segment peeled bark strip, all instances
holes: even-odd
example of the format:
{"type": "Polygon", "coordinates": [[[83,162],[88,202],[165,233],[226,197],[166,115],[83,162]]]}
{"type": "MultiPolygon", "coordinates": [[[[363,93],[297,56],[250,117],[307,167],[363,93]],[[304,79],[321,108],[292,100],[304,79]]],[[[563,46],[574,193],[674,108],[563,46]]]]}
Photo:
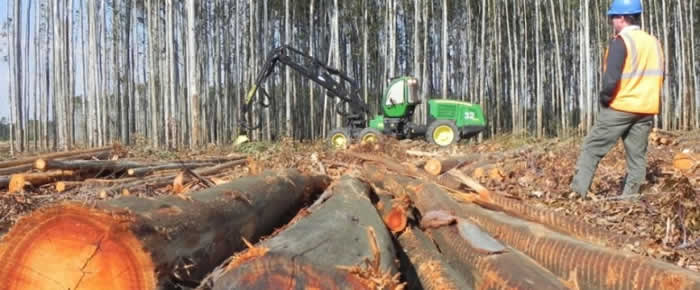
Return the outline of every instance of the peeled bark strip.
{"type": "Polygon", "coordinates": [[[102,148],[97,148],[64,152],[51,153],[47,154],[37,155],[20,159],[0,162],[0,168],[4,168],[16,166],[21,165],[31,164],[37,159],[52,159],[69,157],[87,154],[98,154],[111,151],[113,147],[100,147],[102,148]]]}
{"type": "Polygon", "coordinates": [[[260,176],[240,178],[232,182],[193,193],[186,198],[174,196],[162,196],[158,198],[140,198],[132,196],[97,202],[93,205],[76,202],[58,204],[36,210],[31,214],[19,220],[0,243],[0,278],[4,289],[69,289],[143,289],[168,288],[174,283],[196,283],[234,252],[244,248],[243,239],[254,241],[279,227],[304,204],[327,187],[330,180],[325,176],[310,176],[291,169],[266,172],[260,176]]]}
{"type": "Polygon", "coordinates": [[[372,260],[375,274],[386,273],[392,275],[398,271],[397,266],[394,262],[395,252],[391,236],[370,200],[368,185],[352,177],[345,176],[328,190],[333,191],[329,198],[308,215],[300,219],[276,235],[261,242],[259,247],[267,249],[258,256],[250,256],[245,259],[235,259],[220,273],[213,274],[209,285],[214,289],[238,289],[242,282],[234,281],[265,281],[270,283],[254,284],[262,289],[284,289],[289,281],[296,281],[297,288],[311,287],[316,280],[333,280],[332,276],[324,277],[323,269],[332,269],[338,267],[363,266],[366,259],[372,260]],[[291,277],[290,268],[303,270],[296,273],[296,277],[291,277]],[[368,229],[373,229],[376,239],[368,235],[368,229]],[[373,239],[376,243],[378,253],[374,253],[372,245],[373,239]],[[322,277],[306,276],[307,273],[319,273],[322,277]],[[278,256],[271,261],[267,258],[271,253],[278,256]],[[283,266],[269,267],[270,263],[283,266]],[[378,255],[379,261],[373,259],[378,255]]]}
{"type": "Polygon", "coordinates": [[[464,279],[463,275],[457,272],[452,266],[448,264],[444,256],[438,250],[432,240],[423,232],[417,228],[409,228],[399,236],[398,239],[402,249],[408,258],[418,277],[419,282],[423,289],[430,290],[466,290],[473,289],[464,279]]]}
{"type": "Polygon", "coordinates": [[[8,192],[13,193],[22,191],[27,184],[31,184],[33,186],[39,186],[51,183],[64,178],[73,177],[78,175],[78,171],[68,170],[53,170],[55,171],[42,172],[23,174],[15,174],[10,177],[8,192]]]}

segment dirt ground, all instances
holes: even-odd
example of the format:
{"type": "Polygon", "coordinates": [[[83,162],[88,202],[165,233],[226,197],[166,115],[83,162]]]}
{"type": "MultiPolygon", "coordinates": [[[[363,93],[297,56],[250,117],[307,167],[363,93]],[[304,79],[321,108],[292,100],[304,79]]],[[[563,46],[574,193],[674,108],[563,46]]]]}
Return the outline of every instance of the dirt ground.
{"type": "MultiPolygon", "coordinates": [[[[681,151],[700,152],[700,132],[673,132],[674,139],[668,146],[649,142],[647,180],[642,189],[642,198],[632,200],[613,200],[620,193],[625,172],[624,149],[620,143],[602,160],[592,186],[593,197],[586,200],[569,198],[569,187],[583,138],[537,140],[507,136],[494,138],[481,143],[471,141],[446,149],[427,144],[421,140],[409,141],[386,140],[374,146],[353,146],[350,150],[385,155],[408,164],[418,165],[430,158],[442,158],[476,153],[485,154],[521,149],[516,156],[489,165],[500,169],[500,178],[483,177],[479,180],[490,190],[510,195],[529,204],[572,216],[619,234],[639,237],[645,242],[637,245],[621,245],[643,255],[655,257],[700,272],[700,203],[698,174],[682,173],[672,167],[673,156],[681,151]]],[[[223,147],[211,146],[198,152],[181,152],[154,150],[140,144],[124,148],[123,159],[150,160],[191,159],[242,153],[249,156],[249,165],[236,167],[219,176],[220,181],[227,181],[263,169],[296,168],[304,171],[325,172],[335,179],[360,163],[339,150],[333,150],[322,142],[311,143],[283,140],[275,143],[249,142],[236,147],[223,147]]],[[[115,196],[98,196],[99,188],[81,188],[77,191],[58,193],[49,185],[30,189],[20,194],[0,193],[0,235],[8,230],[21,215],[48,203],[63,200],[77,200],[88,201],[115,196]]],[[[143,196],[171,194],[170,186],[161,188],[150,188],[134,193],[143,196]]],[[[191,191],[201,188],[199,184],[192,184],[191,191]]],[[[0,152],[0,159],[6,158],[8,152],[0,152]]],[[[0,143],[0,150],[7,148],[0,143]]]]}

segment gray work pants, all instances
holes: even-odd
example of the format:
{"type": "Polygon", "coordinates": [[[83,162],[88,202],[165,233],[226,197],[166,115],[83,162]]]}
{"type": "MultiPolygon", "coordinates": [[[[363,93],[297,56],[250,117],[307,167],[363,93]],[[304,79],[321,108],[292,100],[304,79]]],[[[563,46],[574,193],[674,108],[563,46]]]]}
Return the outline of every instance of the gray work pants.
{"type": "Polygon", "coordinates": [[[646,157],[649,134],[653,123],[653,116],[636,114],[618,111],[608,108],[602,107],[599,113],[595,125],[586,137],[576,166],[576,172],[571,184],[571,189],[585,197],[592,182],[593,177],[600,160],[604,157],[617,142],[619,137],[623,139],[626,156],[627,172],[623,194],[637,194],[646,174],[647,161],[646,157]]]}

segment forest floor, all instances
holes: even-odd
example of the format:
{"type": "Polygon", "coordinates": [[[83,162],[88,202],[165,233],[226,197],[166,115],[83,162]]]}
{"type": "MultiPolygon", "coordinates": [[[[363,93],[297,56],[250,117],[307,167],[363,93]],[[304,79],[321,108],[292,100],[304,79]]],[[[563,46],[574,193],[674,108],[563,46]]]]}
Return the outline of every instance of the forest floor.
{"type": "MultiPolygon", "coordinates": [[[[569,187],[583,138],[537,140],[530,138],[503,136],[481,142],[466,142],[447,149],[442,149],[419,140],[409,141],[386,140],[374,146],[351,146],[350,151],[385,155],[402,162],[418,166],[431,157],[439,159],[475,153],[503,152],[515,149],[522,149],[518,155],[490,165],[500,168],[499,178],[483,176],[478,180],[490,190],[511,196],[532,205],[576,217],[586,222],[619,234],[641,238],[646,243],[635,245],[623,245],[635,252],[667,261],[695,271],[700,271],[700,179],[697,173],[682,173],[673,167],[674,155],[683,151],[700,152],[700,132],[669,132],[673,137],[671,142],[649,142],[647,180],[642,187],[642,198],[630,200],[613,200],[620,193],[626,169],[624,150],[621,141],[601,162],[592,185],[593,197],[585,200],[569,198],[569,187]]],[[[248,164],[227,170],[226,174],[218,174],[217,183],[235,179],[264,169],[297,168],[302,171],[323,172],[336,179],[360,164],[341,150],[333,150],[322,142],[311,143],[283,140],[276,143],[250,142],[234,147],[209,147],[200,151],[175,152],[150,149],[142,144],[125,147],[122,158],[132,160],[177,160],[243,154],[248,155],[248,164]]],[[[72,191],[57,193],[51,185],[29,189],[21,194],[8,194],[0,191],[0,235],[8,230],[21,215],[48,203],[63,200],[80,200],[87,201],[112,197],[99,196],[97,188],[81,188],[79,192],[72,191]]],[[[160,188],[151,188],[135,193],[141,196],[152,196],[171,194],[172,188],[167,186],[160,188]]],[[[188,189],[194,191],[204,186],[193,182],[188,189]]]]}

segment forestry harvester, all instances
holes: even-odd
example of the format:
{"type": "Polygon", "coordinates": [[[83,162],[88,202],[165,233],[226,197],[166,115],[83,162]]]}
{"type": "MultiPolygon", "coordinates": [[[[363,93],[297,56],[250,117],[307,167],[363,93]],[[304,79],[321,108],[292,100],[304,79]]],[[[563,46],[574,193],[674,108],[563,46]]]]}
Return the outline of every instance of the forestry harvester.
{"type": "Polygon", "coordinates": [[[261,85],[274,71],[277,64],[286,65],[326,89],[326,95],[341,100],[335,111],[344,117],[343,127],[334,129],[328,134],[330,144],[335,147],[344,147],[357,138],[362,142],[373,142],[384,136],[390,136],[399,139],[425,138],[428,142],[442,146],[446,146],[456,143],[462,138],[469,138],[475,136],[486,128],[482,109],[479,105],[459,101],[443,99],[428,99],[428,124],[418,124],[412,121],[415,109],[421,103],[417,78],[409,76],[398,77],[391,80],[384,93],[381,103],[382,113],[368,121],[369,107],[360,96],[360,89],[356,81],[337,69],[328,66],[316,59],[292,47],[283,46],[273,50],[257,77],[254,85],[247,93],[244,106],[242,127],[247,131],[260,128],[262,124],[262,114],[258,114],[258,120],[254,121],[248,116],[256,104],[261,109],[270,105],[270,95],[261,85]],[[258,91],[263,97],[256,97],[258,91]]]}

